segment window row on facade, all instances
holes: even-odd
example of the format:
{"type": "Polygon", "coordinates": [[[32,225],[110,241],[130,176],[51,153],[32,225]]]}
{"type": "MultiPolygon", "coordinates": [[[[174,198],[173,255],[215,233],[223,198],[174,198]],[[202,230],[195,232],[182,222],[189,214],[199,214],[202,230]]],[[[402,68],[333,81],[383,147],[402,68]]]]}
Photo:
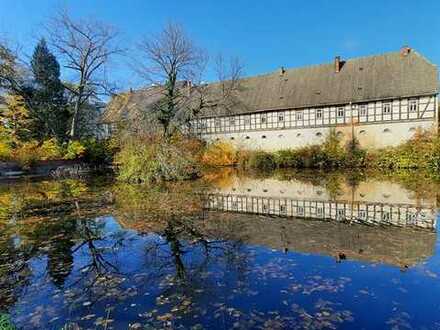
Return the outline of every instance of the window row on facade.
{"type": "Polygon", "coordinates": [[[290,109],[292,110],[275,111],[235,115],[221,117],[197,119],[193,126],[198,134],[237,132],[249,130],[293,128],[327,126],[339,124],[370,122],[399,121],[412,120],[422,118],[433,118],[435,115],[435,106],[431,98],[414,98],[410,99],[402,99],[390,101],[375,102],[318,108],[310,108],[298,110],[290,109]]]}

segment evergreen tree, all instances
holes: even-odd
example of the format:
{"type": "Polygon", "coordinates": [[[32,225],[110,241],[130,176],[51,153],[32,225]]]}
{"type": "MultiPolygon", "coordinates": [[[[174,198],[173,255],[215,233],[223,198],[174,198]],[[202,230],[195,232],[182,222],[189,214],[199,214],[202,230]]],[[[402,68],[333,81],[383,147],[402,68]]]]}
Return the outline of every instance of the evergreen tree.
{"type": "Polygon", "coordinates": [[[35,81],[33,100],[33,104],[31,116],[33,117],[35,125],[34,130],[36,138],[43,139],[50,137],[56,137],[59,141],[66,140],[69,123],[70,115],[64,92],[64,87],[60,79],[60,66],[55,56],[50,52],[44,39],[41,39],[34,51],[31,61],[31,66],[35,81]]]}

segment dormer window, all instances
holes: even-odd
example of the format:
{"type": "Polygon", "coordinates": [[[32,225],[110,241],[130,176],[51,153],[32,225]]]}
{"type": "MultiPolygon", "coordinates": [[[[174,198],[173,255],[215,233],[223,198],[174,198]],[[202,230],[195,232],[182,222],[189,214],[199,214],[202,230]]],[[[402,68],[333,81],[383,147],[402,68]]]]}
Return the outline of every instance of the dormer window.
{"type": "Polygon", "coordinates": [[[391,112],[391,103],[389,102],[385,102],[387,103],[383,103],[382,106],[383,114],[390,114],[391,112]]]}

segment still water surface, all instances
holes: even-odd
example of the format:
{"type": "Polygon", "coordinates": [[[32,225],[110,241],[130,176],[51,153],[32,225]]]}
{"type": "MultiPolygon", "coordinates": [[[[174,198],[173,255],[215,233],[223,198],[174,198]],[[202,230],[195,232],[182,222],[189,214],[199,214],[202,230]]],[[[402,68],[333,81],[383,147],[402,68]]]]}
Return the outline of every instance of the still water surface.
{"type": "Polygon", "coordinates": [[[106,180],[73,180],[5,183],[0,186],[0,311],[8,316],[18,328],[29,329],[158,329],[407,329],[440,329],[440,253],[436,230],[438,185],[427,179],[412,174],[398,177],[311,173],[277,173],[269,175],[244,175],[231,172],[208,173],[203,181],[154,187],[122,185],[106,180]]]}

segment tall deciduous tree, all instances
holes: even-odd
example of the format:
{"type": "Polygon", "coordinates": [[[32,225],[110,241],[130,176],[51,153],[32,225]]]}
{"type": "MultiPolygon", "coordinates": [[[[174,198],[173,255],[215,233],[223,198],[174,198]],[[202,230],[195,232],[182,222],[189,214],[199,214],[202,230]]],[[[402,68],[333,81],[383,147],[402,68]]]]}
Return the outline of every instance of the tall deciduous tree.
{"type": "Polygon", "coordinates": [[[41,139],[48,137],[55,137],[60,140],[64,140],[67,134],[69,118],[70,117],[64,92],[65,89],[60,79],[60,66],[55,56],[48,49],[45,39],[41,39],[35,49],[31,61],[31,67],[35,81],[33,97],[33,110],[31,114],[35,114],[35,134],[41,139]]]}
{"type": "Polygon", "coordinates": [[[26,104],[30,107],[32,92],[30,81],[29,73],[25,66],[18,56],[18,51],[12,49],[5,41],[0,39],[0,92],[5,92],[9,94],[21,96],[26,104]]]}
{"type": "Polygon", "coordinates": [[[113,28],[101,22],[90,20],[75,20],[66,12],[61,12],[51,20],[48,26],[49,39],[51,44],[62,58],[64,67],[73,72],[74,80],[64,86],[73,94],[73,111],[70,132],[70,136],[73,140],[78,137],[78,132],[77,127],[83,105],[90,103],[94,99],[98,99],[100,95],[113,92],[106,78],[107,66],[111,57],[117,54],[121,54],[123,50],[116,43],[117,34],[113,28]]]}
{"type": "Polygon", "coordinates": [[[163,95],[158,102],[153,106],[153,110],[156,114],[157,119],[163,128],[165,137],[169,137],[173,132],[173,123],[178,115],[187,110],[189,104],[188,100],[188,96],[191,92],[191,83],[199,81],[206,63],[206,57],[204,52],[200,48],[196,47],[192,40],[187,36],[182,27],[176,24],[170,23],[156,36],[145,38],[138,46],[139,55],[141,59],[136,65],[139,73],[144,78],[152,84],[161,86],[160,91],[163,95]]]}
{"type": "Polygon", "coordinates": [[[165,137],[172,135],[174,130],[184,125],[189,127],[191,120],[197,117],[203,109],[214,106],[222,111],[232,109],[236,103],[235,96],[240,84],[240,80],[243,68],[239,60],[234,58],[227,62],[221,54],[216,58],[214,71],[218,74],[219,83],[215,88],[202,82],[202,80],[208,57],[204,51],[197,47],[184,31],[180,25],[169,23],[158,35],[145,38],[138,46],[139,56],[141,60],[136,62],[136,71],[151,84],[155,86],[157,91],[162,94],[160,100],[149,106],[163,128],[165,137]]]}

